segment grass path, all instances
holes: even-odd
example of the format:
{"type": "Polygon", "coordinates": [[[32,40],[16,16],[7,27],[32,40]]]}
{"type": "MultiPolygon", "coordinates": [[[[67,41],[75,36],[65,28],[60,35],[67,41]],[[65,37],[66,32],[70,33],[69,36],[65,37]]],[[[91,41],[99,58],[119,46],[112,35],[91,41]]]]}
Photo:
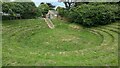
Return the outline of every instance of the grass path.
{"type": "Polygon", "coordinates": [[[47,18],[44,18],[44,19],[47,24],[49,28],[53,29],[54,27],[54,26],[51,20],[47,18]]]}
{"type": "Polygon", "coordinates": [[[29,20],[19,20],[7,21],[3,21],[3,34],[2,32],[3,37],[2,42],[3,40],[3,65],[6,66],[30,66],[28,65],[35,66],[54,66],[52,65],[57,66],[87,66],[85,65],[94,66],[114,66],[118,65],[118,40],[118,30],[117,23],[112,24],[101,27],[87,29],[75,24],[68,23],[60,20],[54,19],[56,20],[52,20],[53,23],[55,28],[51,30],[52,29],[49,29],[47,23],[46,25],[44,19],[31,19],[29,20]]]}

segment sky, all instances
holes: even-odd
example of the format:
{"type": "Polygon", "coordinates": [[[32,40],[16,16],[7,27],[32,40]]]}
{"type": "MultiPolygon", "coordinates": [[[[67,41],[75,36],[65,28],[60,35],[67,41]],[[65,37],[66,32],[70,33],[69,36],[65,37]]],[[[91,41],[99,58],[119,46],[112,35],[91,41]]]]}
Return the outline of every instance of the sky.
{"type": "Polygon", "coordinates": [[[58,2],[58,0],[31,0],[35,3],[36,7],[37,5],[38,7],[41,2],[50,3],[55,6],[65,7],[64,3],[62,2],[58,2]]]}
{"type": "MultiPolygon", "coordinates": [[[[38,6],[39,6],[41,2],[50,3],[55,6],[57,6],[64,7],[65,9],[65,4],[62,2],[58,2],[58,0],[32,0],[38,8],[38,6]]],[[[19,0],[19,1],[24,2],[25,1],[25,2],[30,0],[19,0]]],[[[13,1],[15,0],[10,0],[13,1]]]]}

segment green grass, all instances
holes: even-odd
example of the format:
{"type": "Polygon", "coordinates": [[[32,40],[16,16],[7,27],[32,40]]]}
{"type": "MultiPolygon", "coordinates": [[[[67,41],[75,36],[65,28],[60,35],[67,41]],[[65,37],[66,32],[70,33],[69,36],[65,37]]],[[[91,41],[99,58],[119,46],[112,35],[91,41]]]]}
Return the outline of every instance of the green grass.
{"type": "MultiPolygon", "coordinates": [[[[118,65],[118,56],[117,58],[118,52],[118,48],[117,44],[118,40],[117,38],[118,33],[111,31],[108,29],[104,29],[104,27],[100,27],[87,29],[82,27],[82,26],[76,24],[72,24],[59,20],[52,20],[55,26],[55,28],[53,29],[49,29],[47,25],[44,21],[43,19],[31,19],[27,20],[19,20],[7,21],[3,21],[3,29],[2,37],[3,35],[2,42],[2,49],[3,59],[2,57],[3,64],[1,65],[6,66],[51,66],[77,66],[84,66],[88,65],[93,66],[104,66],[108,65],[113,66],[118,65]]],[[[118,26],[115,24],[113,24],[113,26],[118,26]]],[[[117,30],[119,29],[114,29],[117,30]]]]}
{"type": "Polygon", "coordinates": [[[0,20],[0,68],[2,65],[2,22],[0,20]]]}

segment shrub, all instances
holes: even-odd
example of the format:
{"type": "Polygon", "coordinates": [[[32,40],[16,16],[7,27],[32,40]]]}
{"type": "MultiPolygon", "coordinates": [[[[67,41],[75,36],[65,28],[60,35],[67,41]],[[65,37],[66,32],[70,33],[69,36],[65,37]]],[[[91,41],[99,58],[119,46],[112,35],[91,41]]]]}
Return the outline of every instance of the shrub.
{"type": "Polygon", "coordinates": [[[57,7],[57,9],[56,9],[58,12],[60,16],[66,16],[64,15],[65,13],[65,9],[61,7],[57,7]]]}
{"type": "Polygon", "coordinates": [[[118,16],[117,17],[118,10],[118,6],[117,5],[105,4],[89,5],[91,4],[84,4],[77,7],[74,7],[72,8],[68,11],[69,13],[67,17],[68,18],[70,19],[70,23],[71,22],[79,23],[85,26],[91,27],[92,26],[104,25],[113,22],[111,21],[115,21],[115,20],[118,16]]]}
{"type": "Polygon", "coordinates": [[[43,15],[44,18],[46,14],[47,14],[50,9],[50,7],[46,4],[40,4],[38,8],[39,12],[40,12],[42,13],[39,13],[43,15]]]}
{"type": "Polygon", "coordinates": [[[9,14],[11,15],[7,16],[3,16],[3,21],[4,19],[7,20],[12,16],[16,17],[15,16],[15,14],[20,14],[23,19],[27,19],[34,18],[37,16],[36,10],[37,12],[37,8],[34,3],[35,2],[8,2],[10,3],[3,2],[2,5],[2,12],[9,14]]]}

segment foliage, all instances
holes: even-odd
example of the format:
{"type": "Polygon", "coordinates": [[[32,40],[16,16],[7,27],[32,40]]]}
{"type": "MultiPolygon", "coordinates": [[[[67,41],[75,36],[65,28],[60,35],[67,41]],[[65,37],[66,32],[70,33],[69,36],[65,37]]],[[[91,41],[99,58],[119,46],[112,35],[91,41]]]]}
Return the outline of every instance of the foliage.
{"type": "Polygon", "coordinates": [[[17,15],[15,14],[20,14],[23,19],[29,19],[39,17],[43,15],[44,17],[46,13],[47,15],[48,10],[53,7],[52,5],[48,3],[48,5],[43,3],[44,4],[42,4],[38,7],[37,8],[33,2],[15,2],[5,3],[5,1],[2,5],[3,9],[3,12],[6,13],[10,14],[10,16],[3,16],[3,19],[9,19],[11,16],[14,17],[17,15]]]}
{"type": "Polygon", "coordinates": [[[36,15],[37,8],[33,2],[8,2],[10,3],[3,2],[2,6],[3,10],[1,10],[5,13],[12,14],[10,16],[16,17],[15,16],[16,14],[20,14],[23,19],[35,18],[37,14],[36,15]]]}
{"type": "MultiPolygon", "coordinates": [[[[74,7],[69,10],[67,11],[69,12],[64,12],[67,14],[67,18],[69,18],[71,23],[72,22],[83,24],[82,25],[90,27],[91,26],[95,26],[107,24],[113,22],[111,21],[115,21],[115,20],[118,16],[117,12],[118,14],[118,5],[114,5],[113,3],[113,5],[109,4],[93,4],[95,5],[89,4],[82,4],[82,5],[75,7],[74,7]]],[[[62,13],[64,13],[63,11],[62,13]]]]}
{"type": "MultiPolygon", "coordinates": [[[[0,12],[3,12],[2,11],[2,2],[0,0],[0,12]]],[[[0,14],[1,14],[2,13],[0,13],[0,14]]]]}
{"type": "Polygon", "coordinates": [[[63,17],[63,16],[67,16],[67,10],[65,8],[61,7],[57,7],[57,9],[56,9],[59,14],[59,15],[63,17]]]}
{"type": "Polygon", "coordinates": [[[50,8],[51,9],[55,8],[55,6],[54,6],[50,3],[46,3],[50,8]]]}
{"type": "Polygon", "coordinates": [[[40,4],[38,8],[38,9],[42,14],[44,17],[48,12],[48,11],[50,8],[48,5],[43,3],[44,4],[40,4]]]}
{"type": "Polygon", "coordinates": [[[36,16],[36,14],[37,8],[33,2],[22,2],[20,3],[24,8],[21,10],[25,12],[22,13],[22,17],[26,19],[27,18],[35,18],[36,16]]]}

